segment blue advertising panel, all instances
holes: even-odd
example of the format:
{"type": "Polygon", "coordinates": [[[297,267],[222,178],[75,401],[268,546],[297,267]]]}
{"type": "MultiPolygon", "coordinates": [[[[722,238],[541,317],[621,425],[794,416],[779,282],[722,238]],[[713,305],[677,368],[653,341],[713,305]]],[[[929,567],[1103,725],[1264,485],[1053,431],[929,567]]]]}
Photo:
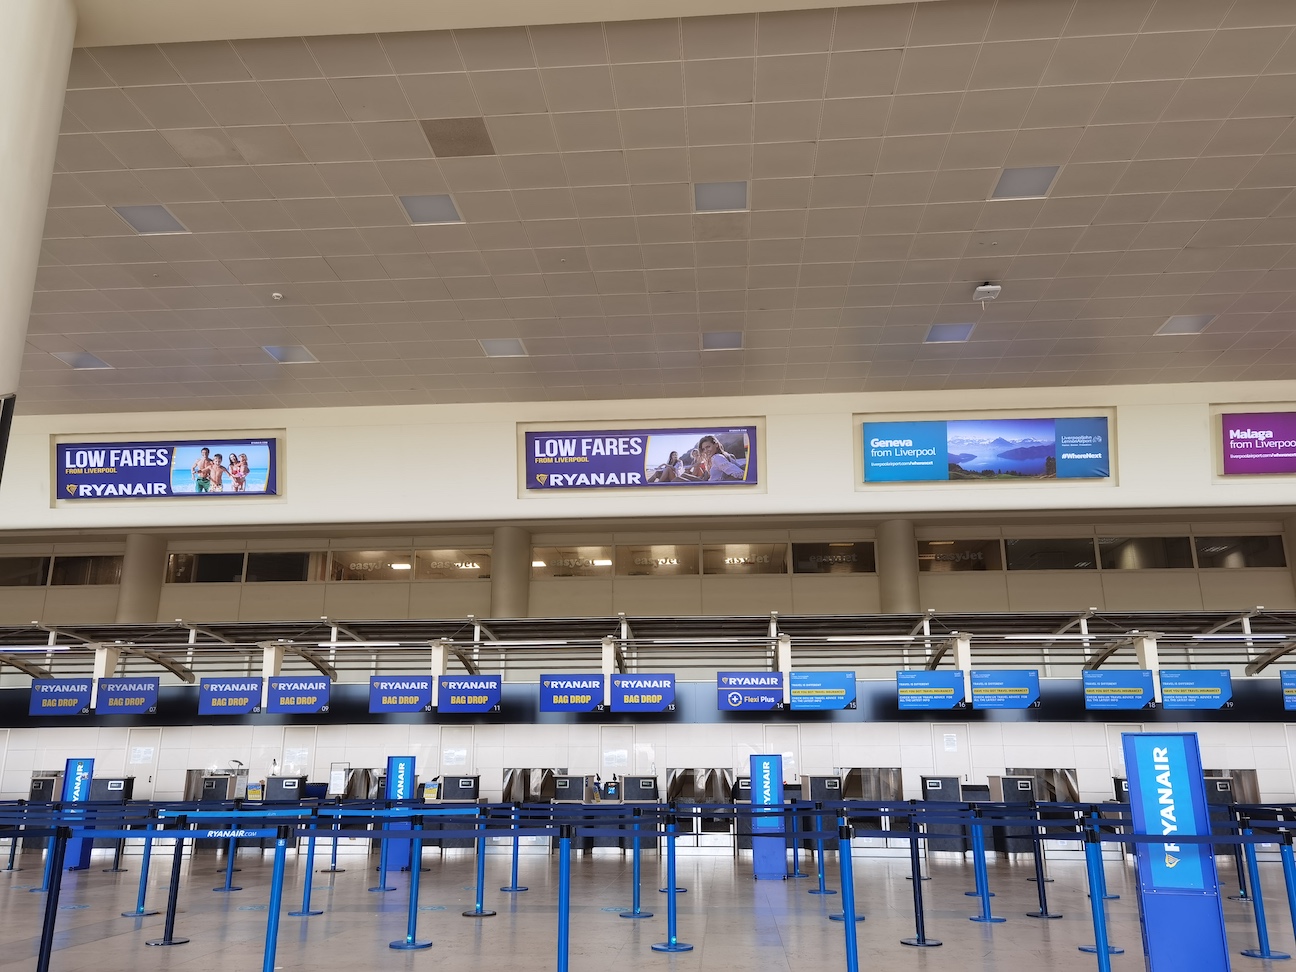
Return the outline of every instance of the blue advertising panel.
{"type": "Polygon", "coordinates": [[[137,678],[100,678],[95,701],[95,714],[143,714],[156,713],[159,687],[159,678],[155,677],[137,678]]]}
{"type": "MultiPolygon", "coordinates": [[[[752,841],[754,874],[756,880],[785,880],[787,876],[786,859],[786,841],[782,835],[783,819],[780,814],[755,814],[752,821],[753,837],[752,841]]],[[[751,755],[750,760],[751,784],[751,800],[753,808],[768,807],[782,807],[784,800],[782,773],[782,757],[778,755],[751,755]]]]}
{"type": "Polygon", "coordinates": [[[1229,970],[1229,963],[1213,848],[1209,843],[1180,843],[1179,837],[1211,834],[1197,735],[1190,733],[1125,733],[1122,738],[1128,776],[1134,833],[1166,837],[1166,842],[1135,844],[1145,948],[1149,972],[1181,972],[1185,970],[1229,970]]]}
{"type": "Polygon", "coordinates": [[[792,671],[789,678],[791,709],[797,711],[847,710],[856,708],[855,672],[834,672],[792,671]]]}
{"type": "Polygon", "coordinates": [[[589,431],[533,432],[525,433],[526,489],[531,490],[606,488],[642,488],[720,485],[757,485],[757,427],[701,427],[589,431]]]}
{"type": "Polygon", "coordinates": [[[1072,418],[1012,418],[967,420],[863,422],[865,482],[914,482],[937,481],[991,482],[1087,478],[1110,477],[1110,441],[1106,417],[1072,418]]]}
{"type": "Polygon", "coordinates": [[[1162,705],[1165,710],[1192,710],[1232,708],[1231,676],[1229,670],[1173,670],[1161,669],[1160,674],[1162,705]]]}
{"type": "Polygon", "coordinates": [[[204,678],[200,680],[198,714],[203,715],[237,715],[260,712],[263,683],[261,677],[234,677],[230,678],[204,678]]]}
{"type": "Polygon", "coordinates": [[[540,712],[583,712],[598,711],[603,707],[604,693],[604,678],[603,674],[591,675],[575,675],[554,674],[540,676],[540,712]]]}
{"type": "Polygon", "coordinates": [[[1039,676],[1037,670],[972,670],[971,678],[972,708],[977,709],[1025,709],[1039,706],[1039,676]]]}
{"type": "Polygon", "coordinates": [[[266,708],[269,713],[325,713],[329,711],[332,681],[328,676],[309,676],[273,677],[269,679],[266,708]]]}
{"type": "Polygon", "coordinates": [[[432,675],[402,675],[398,676],[370,676],[369,713],[402,712],[432,712],[432,675]]]}
{"type": "Polygon", "coordinates": [[[70,679],[34,679],[31,684],[29,704],[29,716],[64,716],[85,714],[90,711],[92,680],[88,678],[72,678],[70,679]]]}
{"type": "Polygon", "coordinates": [[[277,495],[277,439],[209,439],[181,441],[167,440],[77,443],[60,443],[55,446],[56,492],[57,499],[116,499],[126,497],[221,496],[277,495]]]}
{"type": "Polygon", "coordinates": [[[438,711],[447,712],[480,713],[498,710],[502,692],[500,675],[469,675],[465,676],[439,676],[438,711]]]}
{"type": "MultiPolygon", "coordinates": [[[[388,756],[385,789],[385,798],[391,800],[414,800],[417,795],[417,781],[415,773],[415,758],[411,756],[388,756]]],[[[388,857],[388,867],[396,869],[403,869],[410,866],[411,854],[411,843],[403,840],[391,840],[386,842],[388,857]]],[[[394,830],[408,829],[411,825],[408,821],[389,821],[387,827],[394,830]]]]}
{"type": "Polygon", "coordinates": [[[765,671],[761,672],[718,672],[717,677],[717,706],[720,711],[741,711],[774,710],[783,708],[783,673],[765,671]]]}
{"type": "Polygon", "coordinates": [[[1084,703],[1087,710],[1133,710],[1154,707],[1154,694],[1153,673],[1149,670],[1085,670],[1083,674],[1084,703]]]}
{"type": "Polygon", "coordinates": [[[897,671],[896,676],[899,710],[938,710],[966,707],[964,672],[959,670],[947,671],[897,671]]]}
{"type": "MultiPolygon", "coordinates": [[[[63,803],[83,803],[89,801],[95,761],[91,758],[71,758],[66,761],[61,798],[63,803]]],[[[65,851],[64,865],[67,870],[81,870],[89,867],[91,851],[93,847],[93,838],[70,838],[67,843],[65,851]]]]}
{"type": "Polygon", "coordinates": [[[1296,710],[1296,670],[1281,670],[1280,675],[1284,709],[1289,711],[1296,710]]]}
{"type": "Polygon", "coordinates": [[[639,675],[611,675],[611,690],[610,707],[612,712],[651,712],[674,711],[675,689],[675,674],[643,674],[639,675]]]}

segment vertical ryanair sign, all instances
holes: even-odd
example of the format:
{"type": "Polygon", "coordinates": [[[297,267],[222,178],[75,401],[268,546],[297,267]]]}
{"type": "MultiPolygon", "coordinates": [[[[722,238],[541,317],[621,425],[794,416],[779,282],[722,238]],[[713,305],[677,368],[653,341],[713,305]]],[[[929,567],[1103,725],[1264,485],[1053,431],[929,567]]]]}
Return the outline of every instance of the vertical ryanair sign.
{"type": "MultiPolygon", "coordinates": [[[[754,877],[758,880],[784,880],[786,876],[786,844],[782,835],[783,827],[782,816],[776,813],[755,813],[752,820],[754,877]]],[[[751,784],[751,800],[753,809],[782,807],[784,800],[782,773],[782,757],[778,755],[751,755],[750,760],[751,784]]]]}
{"type": "MultiPolygon", "coordinates": [[[[77,804],[89,801],[95,761],[91,758],[71,758],[66,761],[61,798],[63,803],[77,804]]],[[[73,838],[68,841],[65,853],[65,867],[71,871],[89,868],[90,854],[93,844],[93,838],[73,838]]]]}
{"type": "MultiPolygon", "coordinates": [[[[416,796],[415,758],[411,756],[390,756],[387,761],[387,772],[385,786],[385,796],[388,800],[401,801],[413,800],[416,796]]],[[[388,866],[399,869],[410,867],[411,855],[411,842],[397,839],[388,841],[388,866]]],[[[407,821],[388,821],[388,829],[401,830],[410,828],[411,824],[407,821]]]]}
{"type": "Polygon", "coordinates": [[[1186,969],[1229,970],[1229,964],[1215,862],[1211,843],[1186,842],[1182,838],[1211,834],[1197,736],[1192,733],[1125,733],[1122,738],[1128,777],[1134,833],[1164,838],[1164,842],[1136,844],[1139,883],[1149,972],[1179,972],[1186,969]]]}

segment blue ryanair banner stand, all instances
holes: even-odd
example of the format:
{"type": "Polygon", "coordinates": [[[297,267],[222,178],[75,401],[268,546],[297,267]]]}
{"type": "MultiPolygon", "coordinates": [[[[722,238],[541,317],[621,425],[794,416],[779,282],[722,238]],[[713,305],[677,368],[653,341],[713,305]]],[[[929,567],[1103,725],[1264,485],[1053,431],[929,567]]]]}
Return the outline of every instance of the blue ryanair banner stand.
{"type": "MultiPolygon", "coordinates": [[[[84,803],[89,801],[94,762],[93,758],[71,758],[66,761],[61,798],[64,804],[84,803]]],[[[70,838],[65,853],[65,866],[69,871],[89,868],[93,840],[81,838],[70,838]]]]}
{"type": "MultiPolygon", "coordinates": [[[[752,819],[754,876],[756,880],[785,880],[787,873],[786,842],[783,836],[783,819],[781,813],[755,814],[752,819]]],[[[752,755],[750,759],[751,779],[751,803],[754,808],[769,807],[781,808],[784,801],[782,774],[782,757],[778,755],[752,755]]]]}
{"type": "Polygon", "coordinates": [[[1168,842],[1135,844],[1145,953],[1149,972],[1229,972],[1230,966],[1213,848],[1210,843],[1179,843],[1177,837],[1211,834],[1198,741],[1195,733],[1124,733],[1122,739],[1128,778],[1134,833],[1164,836],[1168,842]]]}
{"type": "MultiPolygon", "coordinates": [[[[388,757],[385,795],[388,800],[413,800],[416,795],[415,759],[411,756],[388,757]]],[[[410,843],[403,840],[389,840],[388,845],[388,867],[404,870],[410,866],[410,843]]],[[[410,824],[404,821],[388,820],[385,824],[386,828],[392,830],[408,829],[410,824]]]]}

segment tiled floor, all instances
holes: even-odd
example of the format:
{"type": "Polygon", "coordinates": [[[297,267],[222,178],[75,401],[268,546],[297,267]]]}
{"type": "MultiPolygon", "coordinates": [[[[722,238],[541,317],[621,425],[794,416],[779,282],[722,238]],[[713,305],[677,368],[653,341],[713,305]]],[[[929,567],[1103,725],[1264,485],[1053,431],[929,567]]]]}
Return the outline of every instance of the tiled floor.
{"type": "MultiPolygon", "coordinates": [[[[470,852],[427,850],[420,894],[419,935],[434,940],[434,948],[408,953],[387,948],[406,933],[409,874],[393,874],[391,893],[368,893],[375,883],[374,860],[343,854],[344,874],[316,874],[312,904],[326,913],[314,918],[287,917],[300,906],[304,858],[289,853],[276,969],[461,969],[539,972],[556,968],[557,858],[523,854],[519,876],[529,892],[505,895],[497,889],[508,882],[508,855],[487,855],[486,907],[499,911],[495,918],[462,918],[473,903],[474,862],[470,852]]],[[[664,870],[653,855],[645,858],[642,906],[656,917],[634,921],[617,917],[630,903],[630,861],[616,852],[572,856],[571,972],[689,972],[696,969],[750,969],[768,972],[845,969],[843,925],[825,918],[841,908],[841,897],[809,895],[816,881],[753,882],[750,861],[721,856],[680,856],[678,939],[696,945],[692,952],[666,956],[648,947],[666,938],[666,895],[657,892],[664,870]]],[[[924,882],[929,936],[944,940],[943,948],[909,949],[898,941],[913,934],[912,889],[906,860],[855,857],[857,899],[868,920],[858,925],[860,969],[978,972],[985,970],[1093,970],[1097,961],[1075,947],[1094,940],[1080,861],[1051,861],[1050,905],[1065,917],[1047,922],[1024,916],[1037,906],[1030,859],[990,859],[993,912],[1009,920],[996,926],[972,923],[979,902],[963,895],[973,884],[971,861],[939,854],[928,864],[931,881],[924,882]]],[[[223,860],[208,854],[185,860],[176,933],[192,940],[186,945],[155,949],[143,943],[162,934],[162,916],[134,920],[117,916],[135,907],[140,858],[128,855],[125,873],[104,873],[108,852],[97,852],[92,870],[64,875],[52,969],[60,972],[261,969],[272,855],[244,849],[237,856],[239,893],[213,893],[223,880],[223,860]]],[[[41,882],[40,855],[30,851],[20,857],[21,871],[0,873],[0,969],[35,967],[45,895],[24,890],[41,882]]],[[[1128,950],[1113,959],[1113,969],[1143,969],[1131,867],[1108,862],[1109,889],[1122,897],[1108,903],[1112,941],[1128,950]]],[[[1278,864],[1263,864],[1273,947],[1291,952],[1293,942],[1278,864]]],[[[1250,905],[1226,901],[1231,953],[1255,944],[1250,905]]],[[[155,854],[148,905],[161,908],[165,902],[171,853],[161,844],[155,854]]],[[[1234,967],[1262,969],[1272,964],[1235,956],[1234,967]]],[[[830,856],[828,886],[836,887],[835,864],[830,856]]],[[[1221,859],[1221,875],[1231,877],[1231,864],[1221,859]]]]}

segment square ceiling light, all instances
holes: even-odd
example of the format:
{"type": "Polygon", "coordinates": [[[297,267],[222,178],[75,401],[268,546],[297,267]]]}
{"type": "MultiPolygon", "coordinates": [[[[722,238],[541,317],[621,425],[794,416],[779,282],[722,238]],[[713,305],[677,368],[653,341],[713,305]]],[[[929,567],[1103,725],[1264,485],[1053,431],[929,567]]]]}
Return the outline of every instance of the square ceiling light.
{"type": "Polygon", "coordinates": [[[302,346],[267,346],[262,349],[278,363],[287,364],[315,363],[319,360],[306,348],[302,346]]]}
{"type": "Polygon", "coordinates": [[[748,209],[748,183],[744,181],[725,182],[696,183],[694,187],[695,193],[695,212],[725,212],[744,211],[748,209]]]}
{"type": "Polygon", "coordinates": [[[946,323],[942,324],[932,324],[923,343],[962,343],[968,341],[975,327],[975,323],[946,323]]]}
{"type": "Polygon", "coordinates": [[[119,216],[140,235],[186,234],[190,231],[162,205],[127,205],[112,207],[119,216]]]}
{"type": "Polygon", "coordinates": [[[91,353],[83,351],[75,351],[71,352],[56,352],[52,355],[75,370],[114,370],[113,366],[91,353]]]}
{"type": "Polygon", "coordinates": [[[739,350],[743,348],[743,333],[739,331],[715,331],[702,333],[702,351],[739,350]]]}
{"type": "Polygon", "coordinates": [[[1055,165],[1008,168],[1004,169],[991,195],[991,199],[1012,199],[1041,198],[1046,196],[1060,168],[1055,165]]]}
{"type": "Polygon", "coordinates": [[[445,194],[433,195],[403,195],[398,197],[412,224],[418,225],[456,223],[462,223],[463,220],[450,196],[445,194]]]}
{"type": "Polygon", "coordinates": [[[430,147],[437,158],[494,156],[496,152],[483,117],[479,117],[422,120],[420,124],[430,147]]]}
{"type": "Polygon", "coordinates": [[[1201,314],[1199,315],[1178,315],[1169,317],[1155,333],[1160,336],[1194,335],[1202,333],[1216,317],[1211,314],[1201,314]]]}
{"type": "Polygon", "coordinates": [[[485,354],[490,357],[524,357],[529,356],[521,340],[516,338],[486,338],[478,340],[485,354]]]}

